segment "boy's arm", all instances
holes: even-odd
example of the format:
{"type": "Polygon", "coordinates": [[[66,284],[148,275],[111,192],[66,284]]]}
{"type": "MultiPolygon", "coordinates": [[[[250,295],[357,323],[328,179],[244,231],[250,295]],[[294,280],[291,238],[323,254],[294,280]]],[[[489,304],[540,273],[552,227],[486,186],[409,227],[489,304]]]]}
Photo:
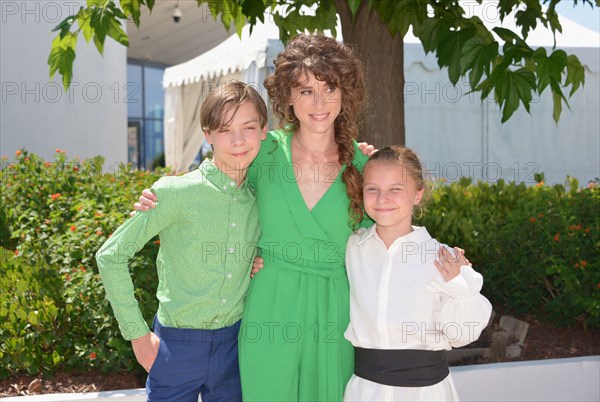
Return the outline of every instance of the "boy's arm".
{"type": "Polygon", "coordinates": [[[147,324],[143,317],[134,294],[134,288],[128,267],[129,260],[152,238],[172,223],[175,208],[168,191],[159,191],[161,201],[155,209],[146,213],[138,214],[121,225],[96,253],[96,259],[107,297],[111,304],[121,332],[124,338],[128,340],[140,338],[150,332],[147,324]]]}

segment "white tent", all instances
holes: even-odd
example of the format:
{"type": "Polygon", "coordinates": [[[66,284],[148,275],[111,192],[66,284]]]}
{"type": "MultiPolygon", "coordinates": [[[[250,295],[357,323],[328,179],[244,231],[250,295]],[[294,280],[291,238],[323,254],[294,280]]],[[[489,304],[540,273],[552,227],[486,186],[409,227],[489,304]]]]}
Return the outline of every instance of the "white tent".
{"type": "MultiPolygon", "coordinates": [[[[531,115],[519,109],[508,122],[501,126],[499,108],[490,100],[481,101],[478,94],[469,94],[468,82],[459,82],[456,87],[449,83],[446,70],[440,70],[433,55],[425,55],[420,41],[409,32],[404,39],[406,143],[417,151],[429,171],[450,181],[463,176],[492,181],[502,179],[532,182],[534,173],[545,172],[547,182],[563,182],[568,173],[584,182],[600,175],[600,35],[561,16],[563,34],[556,37],[557,45],[568,53],[577,55],[586,68],[586,84],[569,100],[571,112],[565,106],[558,126],[552,120],[552,98],[548,93],[531,103],[531,115]]],[[[272,61],[283,47],[278,39],[278,28],[272,23],[257,25],[249,38],[248,26],[244,28],[241,41],[235,34],[212,50],[194,59],[166,70],[163,83],[166,89],[165,112],[165,145],[166,163],[180,171],[187,170],[200,149],[203,140],[199,126],[199,106],[206,93],[219,83],[235,78],[251,83],[267,98],[261,82],[273,67],[272,61]]],[[[479,16],[485,23],[495,27],[500,23],[495,3],[490,1],[482,4],[466,2],[465,9],[479,16]]],[[[541,46],[551,49],[554,39],[542,26],[529,34],[528,43],[534,47],[541,46]]],[[[515,27],[508,24],[515,19],[508,15],[503,26],[516,31],[515,27]]]]}

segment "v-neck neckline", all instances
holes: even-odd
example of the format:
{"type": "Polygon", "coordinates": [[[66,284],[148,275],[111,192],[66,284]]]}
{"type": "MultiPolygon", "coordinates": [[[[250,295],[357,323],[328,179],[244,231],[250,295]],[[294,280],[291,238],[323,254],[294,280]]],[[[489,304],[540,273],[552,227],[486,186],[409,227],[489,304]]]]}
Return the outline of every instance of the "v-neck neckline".
{"type": "MultiPolygon", "coordinates": [[[[326,198],[331,191],[330,191],[339,181],[342,174],[345,169],[346,165],[344,163],[341,167],[336,177],[312,208],[308,208],[308,206],[301,191],[297,180],[294,175],[294,181],[295,187],[298,192],[300,198],[306,210],[312,215],[315,210],[322,204],[323,199],[326,198]]],[[[293,165],[294,161],[293,160],[291,138],[292,140],[293,133],[288,133],[286,140],[287,151],[289,162],[293,165]]]]}

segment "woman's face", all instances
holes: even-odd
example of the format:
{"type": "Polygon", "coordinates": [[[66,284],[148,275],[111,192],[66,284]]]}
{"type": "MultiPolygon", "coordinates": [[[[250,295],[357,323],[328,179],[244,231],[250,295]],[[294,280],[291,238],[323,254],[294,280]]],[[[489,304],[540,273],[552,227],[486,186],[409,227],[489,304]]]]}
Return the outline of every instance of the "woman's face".
{"type": "Polygon", "coordinates": [[[300,131],[318,134],[334,134],[334,122],[341,111],[342,94],[340,88],[332,88],[324,81],[317,80],[312,73],[309,72],[301,76],[296,86],[291,89],[291,101],[294,112],[300,123],[300,131]]]}

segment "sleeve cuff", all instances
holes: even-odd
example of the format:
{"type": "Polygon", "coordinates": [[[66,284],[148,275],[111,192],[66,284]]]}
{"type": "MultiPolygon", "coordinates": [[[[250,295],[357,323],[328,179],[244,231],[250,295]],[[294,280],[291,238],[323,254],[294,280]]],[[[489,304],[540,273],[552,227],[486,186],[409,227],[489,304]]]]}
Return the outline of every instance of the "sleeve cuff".
{"type": "Polygon", "coordinates": [[[444,293],[451,297],[465,299],[473,297],[480,293],[483,283],[483,279],[482,275],[475,271],[468,264],[461,267],[461,273],[451,280],[447,282],[440,276],[436,276],[427,286],[427,291],[439,292],[444,293]]]}

